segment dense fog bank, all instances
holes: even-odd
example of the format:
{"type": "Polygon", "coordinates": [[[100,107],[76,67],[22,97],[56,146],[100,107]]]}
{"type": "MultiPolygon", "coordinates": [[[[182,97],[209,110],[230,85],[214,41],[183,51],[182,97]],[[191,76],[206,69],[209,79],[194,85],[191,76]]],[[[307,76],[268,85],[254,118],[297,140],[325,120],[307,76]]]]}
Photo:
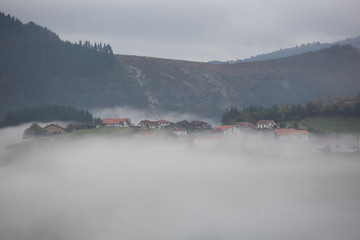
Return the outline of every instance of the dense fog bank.
{"type": "Polygon", "coordinates": [[[339,155],[323,154],[312,146],[287,144],[256,136],[238,139],[224,139],[216,146],[209,148],[198,148],[191,140],[137,135],[128,137],[66,137],[22,141],[21,137],[25,126],[0,130],[0,213],[0,235],[1,239],[159,239],[349,239],[356,239],[360,234],[358,223],[360,219],[360,163],[357,155],[347,154],[339,155]]]}

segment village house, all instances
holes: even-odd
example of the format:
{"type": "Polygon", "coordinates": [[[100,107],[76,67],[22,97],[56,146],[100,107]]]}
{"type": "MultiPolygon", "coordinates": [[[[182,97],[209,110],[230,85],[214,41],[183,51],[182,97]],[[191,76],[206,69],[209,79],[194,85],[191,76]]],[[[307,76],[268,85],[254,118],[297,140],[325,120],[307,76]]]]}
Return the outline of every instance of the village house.
{"type": "Polygon", "coordinates": [[[187,130],[183,128],[178,127],[174,127],[174,128],[169,129],[171,133],[172,133],[178,136],[187,136],[187,130]]]}
{"type": "Polygon", "coordinates": [[[299,142],[303,142],[307,141],[309,136],[309,132],[306,130],[299,130],[291,128],[289,129],[275,129],[274,131],[278,138],[282,141],[299,142]]]}
{"type": "Polygon", "coordinates": [[[222,125],[217,127],[216,126],[216,130],[221,132],[225,135],[239,135],[241,131],[237,126],[233,125],[222,125]]]}
{"type": "Polygon", "coordinates": [[[147,129],[152,128],[152,129],[159,128],[165,128],[169,127],[174,124],[173,123],[169,121],[163,119],[156,121],[145,120],[143,120],[136,126],[147,129]]]}
{"type": "Polygon", "coordinates": [[[136,125],[139,127],[144,128],[147,129],[145,128],[150,128],[150,126],[149,126],[151,122],[150,120],[142,120],[141,122],[136,125]]]}
{"type": "Polygon", "coordinates": [[[159,128],[159,125],[157,121],[150,121],[148,124],[148,128],[153,128],[151,129],[159,128]]]}
{"type": "Polygon", "coordinates": [[[165,128],[171,126],[173,123],[169,121],[162,119],[160,120],[158,120],[157,123],[159,128],[165,128]]]}
{"type": "Polygon", "coordinates": [[[41,129],[44,131],[45,135],[51,136],[54,135],[63,134],[67,132],[66,129],[56,124],[50,124],[45,127],[41,129]]]}
{"type": "Polygon", "coordinates": [[[277,128],[277,124],[272,120],[261,120],[257,122],[256,125],[258,129],[272,129],[277,128]]]}
{"type": "Polygon", "coordinates": [[[201,130],[211,128],[211,126],[207,123],[203,121],[195,120],[197,121],[193,121],[189,123],[189,128],[193,130],[201,130]]]}
{"type": "Polygon", "coordinates": [[[102,121],[102,125],[106,126],[107,127],[130,127],[130,120],[126,118],[120,118],[118,119],[105,119],[102,121]]]}

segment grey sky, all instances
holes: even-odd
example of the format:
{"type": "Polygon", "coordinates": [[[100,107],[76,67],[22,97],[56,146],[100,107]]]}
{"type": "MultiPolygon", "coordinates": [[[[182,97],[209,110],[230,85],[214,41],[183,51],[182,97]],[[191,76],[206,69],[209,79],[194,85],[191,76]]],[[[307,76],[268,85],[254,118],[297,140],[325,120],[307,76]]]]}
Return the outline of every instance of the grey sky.
{"type": "Polygon", "coordinates": [[[1,11],[15,16],[24,22],[33,21],[42,26],[47,27],[59,35],[61,39],[76,42],[80,40],[96,42],[110,43],[115,53],[199,61],[240,59],[267,52],[310,42],[330,42],[360,35],[360,0],[295,0],[291,1],[281,0],[224,0],[220,1],[208,0],[109,0],[96,1],[88,0],[64,0],[60,1],[38,0],[2,0],[1,11]]]}

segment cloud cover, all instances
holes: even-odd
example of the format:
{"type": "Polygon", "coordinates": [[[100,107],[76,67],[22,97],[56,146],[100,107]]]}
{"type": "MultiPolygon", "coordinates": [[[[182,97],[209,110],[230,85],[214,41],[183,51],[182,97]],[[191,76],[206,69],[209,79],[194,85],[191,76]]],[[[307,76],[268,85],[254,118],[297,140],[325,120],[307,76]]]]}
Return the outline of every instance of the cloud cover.
{"type": "Polygon", "coordinates": [[[100,1],[50,1],[38,0],[29,2],[22,0],[7,0],[2,2],[2,11],[12,14],[24,21],[34,21],[55,31],[63,39],[74,41],[85,40],[110,43],[116,53],[200,61],[240,59],[282,48],[295,46],[295,45],[314,41],[329,42],[340,40],[358,35],[360,27],[359,15],[360,3],[356,0],[346,0],[342,1],[330,0],[305,0],[291,1],[278,0],[270,1],[264,0],[254,1],[242,0],[210,1],[198,0],[194,1],[162,0],[149,1],[143,0],[132,1],[128,0],[115,1],[111,0],[100,1]]]}
{"type": "Polygon", "coordinates": [[[61,139],[21,141],[20,128],[0,130],[1,147],[0,182],[0,236],[5,239],[91,239],[260,239],[355,239],[360,233],[358,226],[360,218],[360,192],[358,186],[360,178],[360,165],[356,158],[340,158],[329,155],[323,156],[307,146],[280,144],[255,136],[248,136],[247,151],[239,151],[244,144],[229,138],[216,148],[208,149],[198,149],[186,140],[167,138],[137,136],[122,138],[113,136],[67,137],[61,139]],[[16,140],[20,141],[20,145],[9,145],[16,140]]]}

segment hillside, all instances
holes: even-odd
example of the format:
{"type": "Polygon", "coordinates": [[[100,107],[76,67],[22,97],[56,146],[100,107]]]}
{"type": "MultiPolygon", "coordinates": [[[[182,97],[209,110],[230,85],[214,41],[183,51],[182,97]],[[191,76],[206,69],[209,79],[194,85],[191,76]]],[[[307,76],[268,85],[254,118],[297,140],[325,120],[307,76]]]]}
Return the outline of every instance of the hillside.
{"type": "Polygon", "coordinates": [[[336,45],[330,48],[281,59],[266,61],[217,65],[206,63],[121,55],[113,55],[110,47],[100,47],[96,45],[64,42],[54,33],[33,23],[23,24],[17,20],[3,14],[0,18],[0,51],[5,52],[0,61],[0,118],[8,110],[39,105],[60,104],[89,109],[96,107],[127,106],[157,112],[169,111],[194,113],[219,119],[225,108],[232,106],[242,107],[252,104],[270,105],[286,103],[290,104],[302,103],[320,96],[325,98],[329,95],[335,97],[354,96],[360,92],[360,50],[347,45],[343,46],[336,45]]]}
{"type": "Polygon", "coordinates": [[[210,63],[220,64],[240,62],[249,62],[269,60],[281,58],[288,57],[309,52],[314,51],[318,51],[325,48],[328,48],[335,45],[350,45],[353,47],[360,49],[360,36],[354,38],[350,38],[345,40],[332,43],[324,43],[316,42],[304,44],[295,47],[287,48],[282,49],[268,53],[258,55],[248,58],[241,60],[234,60],[225,62],[217,61],[211,61],[210,63]]]}
{"type": "Polygon", "coordinates": [[[87,41],[74,44],[66,41],[62,41],[56,34],[51,31],[32,22],[25,24],[13,17],[0,13],[0,102],[1,114],[3,114],[4,110],[21,107],[25,105],[40,105],[44,104],[57,103],[62,100],[63,102],[75,100],[72,92],[68,94],[68,88],[78,88],[79,79],[84,78],[88,78],[95,74],[103,73],[114,67],[114,57],[110,45],[95,44],[91,44],[87,41]]]}
{"type": "Polygon", "coordinates": [[[210,115],[216,115],[225,108],[231,106],[243,107],[252,104],[259,104],[266,105],[288,103],[303,103],[311,99],[315,99],[320,96],[327,98],[329,94],[335,97],[357,95],[360,91],[360,50],[347,46],[337,46],[331,48],[292,57],[275,60],[249,63],[243,63],[220,65],[180,61],[122,56],[117,56],[117,59],[127,72],[127,76],[136,81],[149,99],[149,103],[154,109],[188,111],[210,115]]]}

